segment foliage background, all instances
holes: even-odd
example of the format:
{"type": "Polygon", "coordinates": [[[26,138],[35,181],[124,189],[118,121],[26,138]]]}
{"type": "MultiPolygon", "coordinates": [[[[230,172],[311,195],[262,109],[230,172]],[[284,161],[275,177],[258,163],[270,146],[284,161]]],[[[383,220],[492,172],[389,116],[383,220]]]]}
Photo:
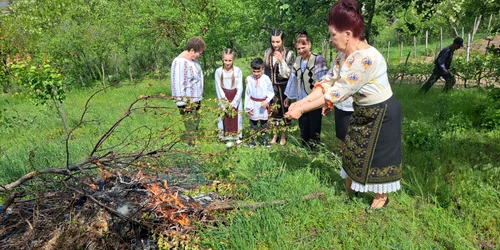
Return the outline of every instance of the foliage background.
{"type": "MultiPolygon", "coordinates": [[[[24,55],[29,54],[36,60],[49,59],[65,78],[65,85],[69,88],[111,83],[124,79],[133,80],[146,74],[167,75],[171,60],[183,49],[185,40],[194,35],[204,37],[208,46],[202,59],[205,72],[211,73],[224,47],[234,48],[240,57],[253,57],[262,56],[264,48],[268,47],[269,30],[276,27],[284,30],[286,46],[292,48],[295,35],[299,30],[306,30],[310,35],[316,52],[321,53],[329,37],[326,25],[326,18],[332,1],[293,0],[253,1],[245,0],[231,1],[197,0],[184,1],[162,0],[126,1],[110,0],[71,1],[65,0],[15,0],[10,5],[8,14],[0,15],[0,58],[3,62],[0,69],[0,75],[3,91],[16,91],[17,87],[4,76],[10,72],[6,66],[8,60],[18,54],[24,55]]],[[[494,14],[489,33],[497,32],[500,24],[498,12],[500,4],[494,0],[430,1],[398,0],[383,1],[365,0],[361,2],[367,22],[366,36],[372,45],[384,48],[389,40],[395,47],[402,43],[406,46],[412,46],[414,36],[418,36],[419,44],[423,43],[425,32],[430,34],[430,43],[439,42],[439,28],[443,28],[443,37],[450,40],[456,35],[454,30],[464,28],[466,32],[471,33],[475,18],[482,14],[483,20],[478,32],[486,34],[488,16],[494,14]]]]}

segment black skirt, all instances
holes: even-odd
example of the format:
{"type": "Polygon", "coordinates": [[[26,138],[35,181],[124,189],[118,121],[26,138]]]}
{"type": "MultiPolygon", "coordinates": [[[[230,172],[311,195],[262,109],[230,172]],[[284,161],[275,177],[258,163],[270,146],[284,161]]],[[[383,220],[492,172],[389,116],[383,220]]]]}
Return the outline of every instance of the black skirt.
{"type": "Polygon", "coordinates": [[[285,84],[273,84],[274,92],[275,96],[273,98],[270,103],[271,106],[274,106],[271,112],[270,116],[273,121],[283,121],[285,126],[289,126],[291,124],[291,120],[286,118],[284,118],[284,116],[288,111],[288,107],[284,107],[284,101],[287,97],[284,93],[287,85],[285,84]]]}
{"type": "Polygon", "coordinates": [[[381,103],[368,106],[360,106],[354,103],[354,112],[351,117],[343,153],[343,167],[348,176],[355,181],[362,184],[376,184],[393,182],[400,180],[402,172],[402,122],[401,107],[399,101],[394,96],[381,103]]]}

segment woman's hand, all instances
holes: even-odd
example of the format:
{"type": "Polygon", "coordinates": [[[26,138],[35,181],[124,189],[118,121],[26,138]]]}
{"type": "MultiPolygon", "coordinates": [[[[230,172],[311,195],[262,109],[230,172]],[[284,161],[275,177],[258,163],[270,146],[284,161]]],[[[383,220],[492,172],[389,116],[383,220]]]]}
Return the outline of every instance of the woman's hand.
{"type": "Polygon", "coordinates": [[[297,105],[301,105],[301,101],[297,101],[289,105],[289,109],[292,109],[296,107],[297,105]]]}
{"type": "Polygon", "coordinates": [[[287,98],[285,99],[283,105],[284,103],[284,107],[288,108],[290,103],[290,100],[287,98]]]}
{"type": "Polygon", "coordinates": [[[267,108],[268,104],[265,102],[261,102],[261,107],[263,108],[267,108]]]}
{"type": "Polygon", "coordinates": [[[273,56],[280,62],[284,61],[283,60],[283,57],[280,51],[274,51],[273,56]]]}
{"type": "Polygon", "coordinates": [[[329,106],[324,106],[322,109],[322,115],[325,116],[329,114],[332,110],[332,108],[327,107],[329,106]]]}
{"type": "Polygon", "coordinates": [[[291,119],[295,119],[296,120],[300,118],[303,113],[303,111],[302,106],[298,105],[294,105],[292,104],[289,109],[287,113],[285,114],[285,118],[291,119]]]}
{"type": "Polygon", "coordinates": [[[234,99],[230,104],[235,108],[237,109],[239,104],[239,102],[236,102],[234,99]]]}

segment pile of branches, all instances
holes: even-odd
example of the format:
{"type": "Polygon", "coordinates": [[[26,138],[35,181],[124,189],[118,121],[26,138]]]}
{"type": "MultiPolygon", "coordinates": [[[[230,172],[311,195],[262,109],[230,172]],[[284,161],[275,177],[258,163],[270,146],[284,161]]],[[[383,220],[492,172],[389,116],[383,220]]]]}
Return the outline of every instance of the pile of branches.
{"type": "MultiPolygon", "coordinates": [[[[193,197],[187,194],[192,191],[178,185],[168,185],[166,180],[144,175],[140,171],[133,177],[114,171],[102,170],[98,179],[85,177],[62,182],[63,186],[58,190],[36,192],[33,199],[27,199],[14,202],[4,211],[0,221],[0,249],[136,249],[183,248],[196,242],[196,234],[195,225],[215,225],[218,221],[214,218],[213,213],[241,208],[256,209],[264,206],[281,205],[288,203],[287,199],[268,202],[248,202],[226,199],[214,193],[202,194],[193,197]]],[[[314,193],[301,198],[307,200],[323,197],[323,193],[314,193]]],[[[183,174],[181,170],[172,170],[171,175],[178,176],[183,174]]],[[[219,182],[215,181],[212,185],[217,186],[219,182]]],[[[10,199],[20,194],[16,193],[10,199]]]]}
{"type": "MultiPolygon", "coordinates": [[[[181,120],[159,128],[142,127],[149,133],[132,134],[140,129],[135,129],[122,140],[114,144],[107,141],[122,122],[134,114],[171,117],[178,112],[175,106],[162,104],[162,100],[171,102],[171,98],[161,94],[155,95],[143,95],[131,103],[124,115],[120,118],[102,135],[86,158],[79,163],[70,165],[69,146],[71,135],[81,125],[94,121],[85,119],[91,98],[99,92],[98,90],[87,101],[80,119],[74,127],[66,132],[66,166],[61,168],[50,168],[38,170],[28,173],[12,183],[0,186],[0,194],[7,196],[7,200],[0,209],[0,250],[7,249],[135,249],[184,248],[193,242],[197,242],[194,225],[212,225],[218,221],[211,216],[213,212],[244,208],[254,209],[264,206],[286,204],[287,200],[251,203],[220,198],[216,193],[201,194],[196,183],[177,184],[176,180],[185,180],[188,176],[198,174],[193,166],[211,158],[220,156],[233,148],[227,148],[218,152],[204,154],[194,148],[178,147],[183,141],[172,130],[181,120]],[[181,167],[164,165],[163,159],[177,157],[191,160],[181,167]],[[199,194],[193,197],[187,194],[199,194]]],[[[302,198],[306,200],[320,197],[323,195],[315,193],[302,198]]],[[[215,185],[219,182],[205,180],[205,185],[215,185]]]]}
{"type": "Polygon", "coordinates": [[[192,197],[184,194],[188,191],[182,187],[174,185],[168,186],[166,181],[150,176],[144,176],[140,170],[134,177],[115,172],[104,170],[98,179],[87,177],[62,181],[63,186],[58,190],[36,193],[33,198],[14,202],[3,213],[0,226],[0,249],[156,249],[158,246],[156,237],[161,237],[172,240],[180,235],[189,235],[193,227],[193,222],[201,222],[209,220],[210,210],[205,210],[210,203],[223,201],[214,193],[192,197]]]}
{"type": "MultiPolygon", "coordinates": [[[[123,116],[112,124],[97,141],[88,155],[83,161],[70,165],[70,153],[69,146],[72,133],[84,124],[100,122],[86,118],[92,98],[105,88],[93,94],[86,102],[81,117],[74,127],[66,131],[66,166],[59,168],[48,168],[34,171],[26,174],[14,182],[0,186],[0,194],[9,197],[0,209],[0,249],[155,249],[157,240],[152,237],[170,237],[175,234],[186,235],[191,230],[192,222],[205,218],[207,201],[213,201],[209,194],[199,201],[183,194],[189,191],[184,187],[172,185],[168,186],[166,181],[187,175],[184,170],[179,168],[165,166],[160,162],[166,157],[188,157],[192,160],[190,164],[197,164],[218,154],[203,154],[193,148],[187,149],[177,146],[184,143],[179,132],[172,128],[182,124],[182,120],[172,122],[167,126],[151,127],[143,126],[136,128],[122,138],[110,140],[116,129],[125,121],[134,115],[143,116],[153,116],[158,119],[178,116],[178,110],[172,103],[172,98],[162,94],[140,96],[130,104],[123,116]],[[150,174],[155,170],[150,170],[146,177],[141,170],[150,165],[162,166],[162,175],[150,174]],[[164,174],[169,171],[170,177],[164,174]]],[[[189,164],[184,169],[191,169],[189,164]]]]}

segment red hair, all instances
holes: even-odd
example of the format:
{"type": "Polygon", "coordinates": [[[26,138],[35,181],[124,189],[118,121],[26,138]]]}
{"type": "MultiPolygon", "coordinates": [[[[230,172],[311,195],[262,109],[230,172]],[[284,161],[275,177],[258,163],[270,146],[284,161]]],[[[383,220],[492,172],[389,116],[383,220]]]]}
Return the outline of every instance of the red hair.
{"type": "Polygon", "coordinates": [[[353,37],[363,40],[364,26],[364,21],[359,6],[355,0],[340,0],[333,5],[330,10],[328,17],[327,22],[329,26],[333,26],[336,30],[341,32],[349,30],[353,33],[353,37]]]}

